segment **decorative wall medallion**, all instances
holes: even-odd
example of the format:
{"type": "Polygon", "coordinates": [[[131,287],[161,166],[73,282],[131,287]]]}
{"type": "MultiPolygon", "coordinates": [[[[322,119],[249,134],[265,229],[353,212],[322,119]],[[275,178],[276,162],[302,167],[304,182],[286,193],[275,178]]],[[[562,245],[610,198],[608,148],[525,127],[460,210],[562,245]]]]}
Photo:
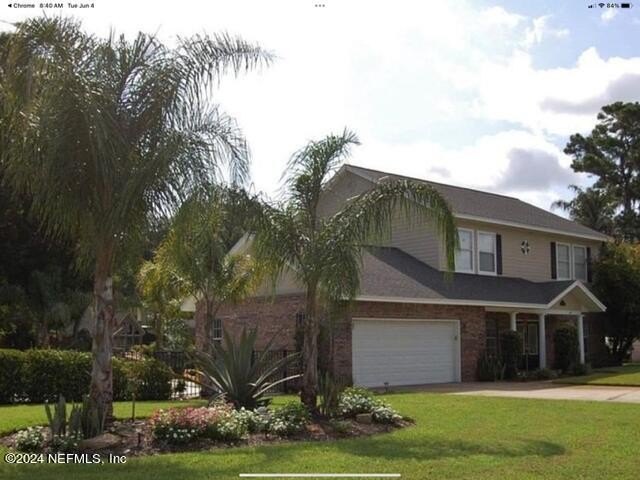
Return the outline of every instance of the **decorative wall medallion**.
{"type": "Polygon", "coordinates": [[[530,252],[530,246],[528,240],[525,240],[521,242],[521,251],[524,255],[528,255],[530,252]]]}

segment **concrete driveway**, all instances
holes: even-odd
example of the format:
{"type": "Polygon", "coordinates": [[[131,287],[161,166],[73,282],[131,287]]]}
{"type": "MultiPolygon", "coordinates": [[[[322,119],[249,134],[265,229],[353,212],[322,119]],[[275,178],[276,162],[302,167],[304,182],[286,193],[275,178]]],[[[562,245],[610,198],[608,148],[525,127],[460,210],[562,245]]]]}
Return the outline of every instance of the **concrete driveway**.
{"type": "Polygon", "coordinates": [[[419,390],[456,395],[489,396],[539,399],[595,401],[603,401],[629,403],[640,403],[640,387],[584,386],[554,384],[548,381],[541,382],[476,382],[452,384],[443,384],[423,387],[419,390]]]}

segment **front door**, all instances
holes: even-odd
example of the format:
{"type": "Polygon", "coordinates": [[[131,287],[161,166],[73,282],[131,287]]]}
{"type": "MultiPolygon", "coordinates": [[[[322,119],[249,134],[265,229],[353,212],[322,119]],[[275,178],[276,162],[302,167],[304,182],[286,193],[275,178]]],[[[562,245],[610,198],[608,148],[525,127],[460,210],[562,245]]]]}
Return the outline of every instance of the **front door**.
{"type": "Polygon", "coordinates": [[[523,354],[520,360],[519,368],[526,371],[538,369],[539,365],[539,335],[538,337],[539,328],[537,320],[517,320],[517,330],[521,337],[523,342],[523,354]]]}

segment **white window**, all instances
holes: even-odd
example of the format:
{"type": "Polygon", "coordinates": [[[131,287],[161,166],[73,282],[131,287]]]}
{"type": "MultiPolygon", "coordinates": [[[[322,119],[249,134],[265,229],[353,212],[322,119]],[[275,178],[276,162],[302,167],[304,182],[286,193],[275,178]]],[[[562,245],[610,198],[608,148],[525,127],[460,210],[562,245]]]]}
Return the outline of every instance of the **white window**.
{"type": "Polygon", "coordinates": [[[219,344],[222,342],[223,334],[222,324],[222,320],[218,318],[215,318],[213,324],[212,338],[214,342],[214,343],[219,344]]]}
{"type": "Polygon", "coordinates": [[[570,246],[566,244],[557,243],[556,246],[557,279],[566,280],[571,278],[571,253],[570,246]]]}
{"type": "Polygon", "coordinates": [[[458,229],[458,233],[460,246],[455,255],[455,268],[457,272],[474,273],[474,239],[473,230],[463,229],[458,229]]]}
{"type": "Polygon", "coordinates": [[[478,272],[485,274],[496,274],[496,236],[494,233],[478,232],[478,272]]]}
{"type": "Polygon", "coordinates": [[[574,278],[586,282],[587,280],[587,258],[586,247],[574,245],[573,248],[573,258],[574,274],[574,278]]]}

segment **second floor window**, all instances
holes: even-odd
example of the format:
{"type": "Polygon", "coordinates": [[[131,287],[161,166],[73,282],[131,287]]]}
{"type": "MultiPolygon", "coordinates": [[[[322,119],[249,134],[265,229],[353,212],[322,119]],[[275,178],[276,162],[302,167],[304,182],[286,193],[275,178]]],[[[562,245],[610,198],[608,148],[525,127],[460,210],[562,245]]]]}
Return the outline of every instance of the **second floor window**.
{"type": "Polygon", "coordinates": [[[478,232],[478,269],[479,273],[489,273],[496,274],[496,235],[492,233],[478,232]]]}
{"type": "Polygon", "coordinates": [[[574,278],[586,282],[587,280],[587,256],[586,247],[582,246],[578,246],[574,245],[573,248],[574,277],[574,278]]]}
{"type": "Polygon", "coordinates": [[[558,243],[556,248],[557,256],[557,275],[558,279],[571,279],[571,262],[570,249],[569,245],[563,244],[558,243]]]}
{"type": "Polygon", "coordinates": [[[457,272],[474,273],[474,247],[473,230],[463,229],[458,229],[458,232],[460,247],[456,252],[455,257],[455,268],[457,272]]]}

